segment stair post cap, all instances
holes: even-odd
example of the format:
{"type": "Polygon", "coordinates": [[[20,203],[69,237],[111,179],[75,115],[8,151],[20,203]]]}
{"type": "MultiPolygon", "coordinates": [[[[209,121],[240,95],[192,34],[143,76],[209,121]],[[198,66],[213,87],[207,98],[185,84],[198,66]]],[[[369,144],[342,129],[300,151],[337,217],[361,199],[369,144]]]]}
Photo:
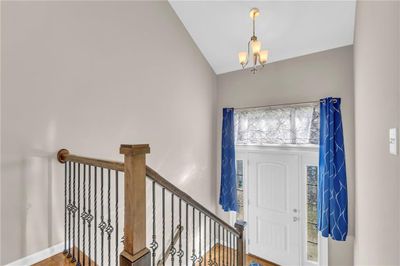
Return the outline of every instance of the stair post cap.
{"type": "Polygon", "coordinates": [[[146,154],[150,153],[150,148],[149,144],[137,144],[133,145],[129,144],[121,144],[120,149],[120,154],[129,155],[133,155],[146,154]]]}
{"type": "Polygon", "coordinates": [[[243,230],[247,223],[246,221],[242,220],[237,220],[235,223],[235,228],[239,230],[243,230]]]}

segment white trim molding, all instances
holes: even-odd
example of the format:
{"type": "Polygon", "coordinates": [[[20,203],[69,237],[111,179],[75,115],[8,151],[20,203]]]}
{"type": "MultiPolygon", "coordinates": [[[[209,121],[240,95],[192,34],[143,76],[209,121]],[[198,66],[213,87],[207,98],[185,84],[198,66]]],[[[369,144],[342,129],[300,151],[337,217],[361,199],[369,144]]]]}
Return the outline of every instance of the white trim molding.
{"type": "Polygon", "coordinates": [[[35,253],[25,257],[17,260],[6,265],[4,266],[18,266],[31,265],[39,262],[43,260],[59,253],[63,251],[64,247],[64,243],[60,243],[58,244],[53,246],[35,253]]]}

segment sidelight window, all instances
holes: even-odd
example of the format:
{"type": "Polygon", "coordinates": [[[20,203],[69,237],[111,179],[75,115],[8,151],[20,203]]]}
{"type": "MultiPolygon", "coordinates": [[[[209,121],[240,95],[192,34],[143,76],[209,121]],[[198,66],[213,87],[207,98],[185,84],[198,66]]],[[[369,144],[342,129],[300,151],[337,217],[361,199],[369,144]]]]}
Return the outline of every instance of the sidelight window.
{"type": "Polygon", "coordinates": [[[307,240],[307,260],[313,262],[318,263],[318,241],[317,218],[317,200],[318,178],[318,167],[309,165],[306,166],[307,176],[307,200],[306,204],[307,210],[306,222],[307,228],[307,232],[306,236],[307,240]]]}
{"type": "Polygon", "coordinates": [[[236,169],[237,189],[237,195],[238,205],[237,220],[244,220],[244,204],[243,185],[243,176],[244,171],[243,160],[236,160],[236,169]]]}

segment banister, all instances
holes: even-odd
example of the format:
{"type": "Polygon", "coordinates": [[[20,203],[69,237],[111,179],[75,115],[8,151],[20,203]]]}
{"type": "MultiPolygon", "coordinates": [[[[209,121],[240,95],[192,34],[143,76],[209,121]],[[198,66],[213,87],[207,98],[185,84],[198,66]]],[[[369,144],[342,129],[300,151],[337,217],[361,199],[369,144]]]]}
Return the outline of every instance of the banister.
{"type": "Polygon", "coordinates": [[[119,171],[124,173],[124,211],[124,250],[120,253],[119,260],[121,266],[139,266],[150,265],[151,260],[150,251],[146,243],[146,183],[146,177],[153,181],[186,203],[198,211],[204,215],[204,218],[210,217],[210,227],[212,219],[214,222],[214,231],[216,222],[237,238],[237,258],[238,266],[243,266],[245,262],[244,247],[245,243],[244,230],[244,223],[237,222],[233,227],[210,211],[202,205],[159,174],[154,170],[146,165],[146,154],[150,153],[150,147],[146,144],[140,145],[120,145],[120,153],[124,155],[124,162],[102,160],[70,154],[69,150],[63,149],[59,150],[57,154],[57,158],[60,163],[73,162],[80,164],[107,169],[119,171]]]}
{"type": "Polygon", "coordinates": [[[146,175],[151,179],[177,196],[181,199],[189,204],[209,217],[217,222],[230,231],[236,236],[239,237],[241,233],[237,229],[233,227],[221,219],[198,202],[164,178],[154,170],[148,166],[146,166],[146,175]]]}
{"type": "Polygon", "coordinates": [[[66,149],[61,149],[57,154],[57,158],[60,163],[64,163],[67,161],[79,163],[97,167],[103,168],[120,171],[123,172],[124,170],[124,163],[120,162],[105,160],[97,159],[70,154],[68,150],[66,149]]]}

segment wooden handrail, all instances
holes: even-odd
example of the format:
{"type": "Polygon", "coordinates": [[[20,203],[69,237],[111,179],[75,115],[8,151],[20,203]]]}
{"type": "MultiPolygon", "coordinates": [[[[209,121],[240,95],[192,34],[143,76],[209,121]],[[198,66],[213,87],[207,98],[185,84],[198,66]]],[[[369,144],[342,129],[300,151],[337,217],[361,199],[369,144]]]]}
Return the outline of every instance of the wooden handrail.
{"type": "Polygon", "coordinates": [[[79,163],[92,166],[103,168],[120,171],[123,172],[124,170],[124,163],[120,162],[105,160],[91,158],[74,155],[69,153],[69,151],[65,149],[61,149],[57,154],[58,161],[61,163],[65,163],[67,161],[79,163]]]}
{"type": "Polygon", "coordinates": [[[217,222],[230,231],[236,236],[239,237],[241,233],[237,229],[233,227],[221,219],[214,214],[187,194],[178,188],[170,182],[164,178],[154,170],[148,166],[146,166],[146,175],[151,179],[160,185],[160,186],[165,188],[178,197],[189,204],[196,209],[217,222]]]}

